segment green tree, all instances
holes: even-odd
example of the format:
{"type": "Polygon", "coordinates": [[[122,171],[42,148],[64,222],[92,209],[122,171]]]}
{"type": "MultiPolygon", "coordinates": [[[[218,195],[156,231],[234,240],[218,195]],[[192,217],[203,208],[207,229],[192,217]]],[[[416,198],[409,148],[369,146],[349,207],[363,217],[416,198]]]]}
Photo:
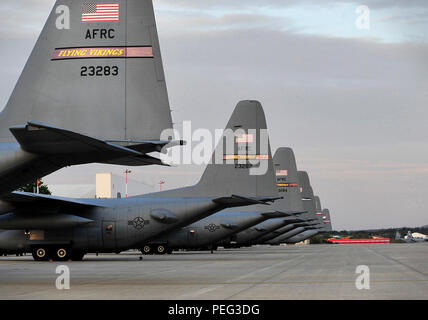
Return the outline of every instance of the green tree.
{"type": "MultiPolygon", "coordinates": [[[[25,192],[33,193],[36,192],[37,188],[37,181],[30,183],[18,189],[18,191],[25,192]]],[[[51,191],[49,189],[47,185],[46,186],[42,180],[39,180],[39,192],[40,194],[51,195],[51,191]]]]}

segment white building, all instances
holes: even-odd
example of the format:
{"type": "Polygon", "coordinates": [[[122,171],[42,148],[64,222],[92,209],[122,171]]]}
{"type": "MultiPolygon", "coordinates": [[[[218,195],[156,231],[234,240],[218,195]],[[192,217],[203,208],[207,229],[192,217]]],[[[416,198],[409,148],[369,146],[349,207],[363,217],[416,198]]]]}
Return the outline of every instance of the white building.
{"type": "Polygon", "coordinates": [[[96,176],[96,194],[95,192],[97,198],[114,198],[119,197],[134,196],[154,192],[155,190],[154,186],[142,183],[128,178],[127,183],[126,182],[126,177],[120,176],[110,173],[97,173],[96,176]]]}
{"type": "Polygon", "coordinates": [[[93,184],[72,183],[68,184],[49,184],[48,187],[54,196],[60,196],[74,198],[117,198],[119,193],[122,198],[126,197],[126,189],[128,189],[128,196],[134,196],[154,192],[159,190],[159,186],[154,186],[128,178],[128,183],[126,188],[126,179],[125,175],[121,176],[110,173],[97,173],[93,184]]]}

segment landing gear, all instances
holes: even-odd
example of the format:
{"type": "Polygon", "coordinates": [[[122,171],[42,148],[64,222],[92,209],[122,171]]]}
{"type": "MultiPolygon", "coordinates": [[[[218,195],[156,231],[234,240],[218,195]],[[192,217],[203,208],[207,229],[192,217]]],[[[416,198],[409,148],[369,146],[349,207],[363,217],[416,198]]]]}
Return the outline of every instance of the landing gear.
{"type": "Polygon", "coordinates": [[[50,260],[57,261],[66,261],[70,260],[77,261],[81,261],[86,253],[81,251],[72,251],[71,247],[67,246],[43,246],[37,247],[32,248],[31,252],[33,257],[35,261],[46,261],[50,260]]]}
{"type": "Polygon", "coordinates": [[[49,258],[49,253],[47,248],[45,247],[37,247],[32,250],[32,255],[35,261],[47,261],[49,258]]]}
{"type": "Polygon", "coordinates": [[[52,257],[54,261],[66,261],[70,258],[71,254],[70,255],[71,251],[69,248],[65,247],[57,247],[59,248],[55,248],[54,252],[53,257],[52,257]]]}
{"type": "Polygon", "coordinates": [[[154,254],[158,255],[171,254],[173,250],[167,246],[163,244],[158,244],[160,245],[146,245],[141,249],[142,254],[147,255],[154,254]]]}
{"type": "Polygon", "coordinates": [[[163,245],[157,245],[156,248],[156,254],[160,255],[164,255],[166,252],[166,247],[163,245]]]}
{"type": "Polygon", "coordinates": [[[145,255],[152,254],[153,250],[151,246],[149,245],[145,245],[141,250],[141,252],[145,255]]]}

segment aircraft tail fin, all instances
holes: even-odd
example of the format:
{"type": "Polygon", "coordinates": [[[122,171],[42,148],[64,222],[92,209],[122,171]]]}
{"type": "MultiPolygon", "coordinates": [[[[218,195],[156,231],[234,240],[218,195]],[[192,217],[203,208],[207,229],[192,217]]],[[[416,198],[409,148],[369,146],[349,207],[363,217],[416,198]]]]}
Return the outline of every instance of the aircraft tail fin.
{"type": "Polygon", "coordinates": [[[282,147],[276,150],[274,157],[275,180],[279,194],[284,197],[284,199],[277,201],[273,206],[281,211],[297,211],[305,213],[299,189],[297,174],[297,168],[295,156],[292,148],[282,147]]]}
{"type": "Polygon", "coordinates": [[[95,5],[98,6],[109,6],[111,17],[91,18],[90,12],[95,4],[89,4],[84,0],[57,0],[52,10],[11,96],[6,106],[0,115],[0,142],[15,142],[9,128],[35,121],[106,141],[122,141],[124,146],[134,145],[134,141],[159,140],[163,130],[172,128],[172,121],[153,7],[152,0],[118,0],[113,3],[95,5]]]}
{"type": "Polygon", "coordinates": [[[211,162],[207,166],[199,182],[195,187],[198,193],[207,195],[218,194],[237,194],[248,197],[278,197],[278,192],[274,183],[275,178],[265,115],[261,104],[257,101],[241,101],[237,105],[215,150],[211,162]]]}
{"type": "Polygon", "coordinates": [[[217,202],[221,201],[228,207],[241,202],[243,207],[251,204],[262,205],[262,208],[252,207],[252,210],[266,211],[264,198],[272,201],[280,198],[275,183],[275,177],[265,116],[262,106],[258,101],[241,101],[237,105],[212,156],[211,162],[207,165],[199,182],[194,186],[143,195],[148,198],[173,197],[213,197],[217,202]]]}

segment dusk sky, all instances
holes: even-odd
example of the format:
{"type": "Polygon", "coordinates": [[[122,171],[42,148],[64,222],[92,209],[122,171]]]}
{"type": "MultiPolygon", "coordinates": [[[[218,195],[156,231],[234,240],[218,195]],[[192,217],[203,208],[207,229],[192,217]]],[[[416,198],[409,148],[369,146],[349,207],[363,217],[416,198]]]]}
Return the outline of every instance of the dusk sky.
{"type": "MultiPolygon", "coordinates": [[[[298,0],[154,0],[158,28],[173,118],[178,130],[183,121],[191,120],[193,128],[223,129],[238,101],[248,99],[259,100],[264,107],[270,132],[272,151],[279,147],[294,148],[298,168],[308,172],[316,195],[320,196],[323,207],[330,209],[334,230],[413,226],[428,225],[428,209],[425,203],[428,187],[428,5],[427,0],[374,0],[368,1],[298,0]],[[363,5],[370,9],[370,29],[356,28],[357,8],[363,5]]],[[[2,0],[0,4],[0,109],[6,104],[25,63],[55,1],[51,0],[2,0]]],[[[196,184],[204,167],[189,165],[172,168],[149,167],[132,169],[132,179],[154,185],[161,179],[166,181],[164,189],[196,184]]],[[[74,184],[95,183],[95,172],[111,172],[122,174],[126,168],[106,165],[87,165],[64,169],[45,178],[48,184],[74,184]]]]}

